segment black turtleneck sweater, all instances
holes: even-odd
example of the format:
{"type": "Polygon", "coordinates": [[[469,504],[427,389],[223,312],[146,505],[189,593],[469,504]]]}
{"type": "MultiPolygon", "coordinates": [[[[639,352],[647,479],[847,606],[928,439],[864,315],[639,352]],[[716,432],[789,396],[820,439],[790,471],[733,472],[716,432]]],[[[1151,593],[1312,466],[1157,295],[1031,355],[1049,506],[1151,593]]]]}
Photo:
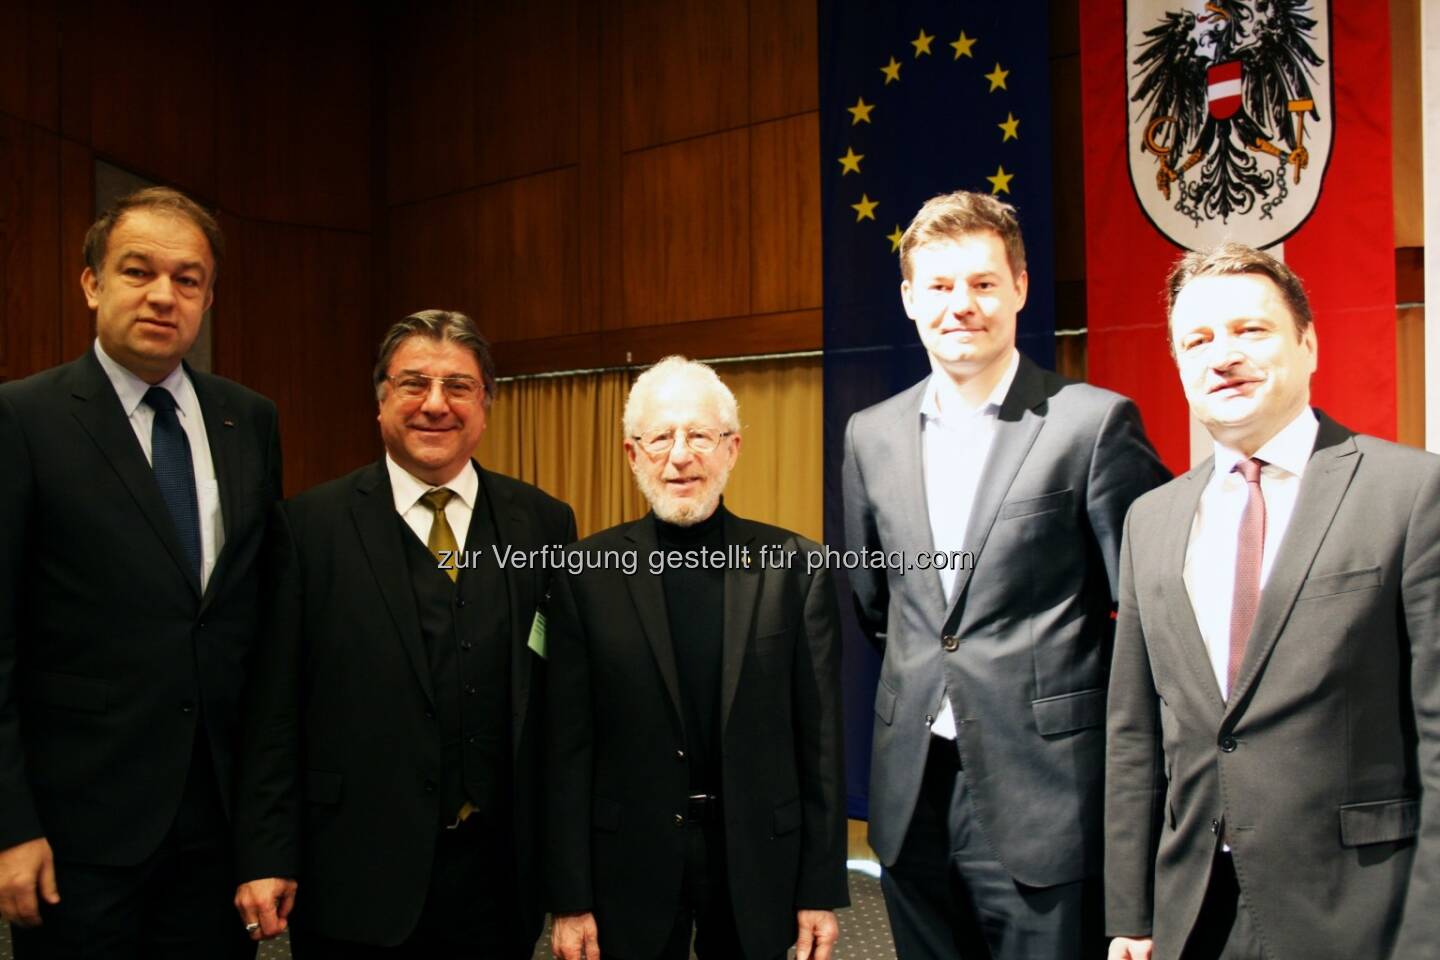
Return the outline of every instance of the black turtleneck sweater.
{"type": "MultiPolygon", "coordinates": [[[[691,792],[720,795],[720,697],[723,637],[724,570],[717,567],[692,569],[667,562],[662,578],[670,629],[684,709],[691,792]]],[[[684,528],[654,518],[660,550],[692,554],[698,551],[724,551],[724,507],[722,503],[705,521],[684,528]]]]}

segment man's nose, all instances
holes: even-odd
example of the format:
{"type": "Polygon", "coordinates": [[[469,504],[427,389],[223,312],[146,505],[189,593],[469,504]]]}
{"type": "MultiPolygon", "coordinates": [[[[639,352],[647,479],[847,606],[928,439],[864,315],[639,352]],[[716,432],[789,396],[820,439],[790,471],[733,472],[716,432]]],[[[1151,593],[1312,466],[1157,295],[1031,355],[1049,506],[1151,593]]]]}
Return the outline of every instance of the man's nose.
{"type": "Polygon", "coordinates": [[[158,273],[149,285],[146,291],[147,301],[155,305],[171,305],[174,301],[174,290],[173,283],[169,277],[162,273],[158,273]]]}
{"type": "Polygon", "coordinates": [[[444,390],[444,383],[438,380],[431,380],[424,398],[422,408],[425,412],[437,415],[442,415],[450,409],[444,390]]]}
{"type": "Polygon", "coordinates": [[[669,452],[668,461],[679,468],[693,459],[693,454],[688,445],[689,436],[683,430],[676,432],[673,443],[669,452]]]}

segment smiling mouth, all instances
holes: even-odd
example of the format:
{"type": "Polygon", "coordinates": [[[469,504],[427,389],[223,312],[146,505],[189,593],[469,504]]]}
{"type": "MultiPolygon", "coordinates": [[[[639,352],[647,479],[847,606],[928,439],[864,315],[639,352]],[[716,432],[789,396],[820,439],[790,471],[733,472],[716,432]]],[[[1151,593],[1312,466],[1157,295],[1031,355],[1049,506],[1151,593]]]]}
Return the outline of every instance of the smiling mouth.
{"type": "Polygon", "coordinates": [[[1235,379],[1225,381],[1211,388],[1207,393],[1214,394],[1229,391],[1233,391],[1240,392],[1250,385],[1260,382],[1254,379],[1235,379]]]}

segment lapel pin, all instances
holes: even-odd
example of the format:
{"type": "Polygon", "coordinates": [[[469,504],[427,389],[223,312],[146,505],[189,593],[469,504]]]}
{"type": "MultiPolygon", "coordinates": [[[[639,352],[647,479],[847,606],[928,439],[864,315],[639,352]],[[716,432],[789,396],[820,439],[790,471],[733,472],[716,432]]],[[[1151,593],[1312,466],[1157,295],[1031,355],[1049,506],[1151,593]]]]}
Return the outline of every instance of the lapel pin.
{"type": "Polygon", "coordinates": [[[222,420],[222,425],[227,428],[233,428],[237,425],[233,419],[226,418],[222,420]]]}

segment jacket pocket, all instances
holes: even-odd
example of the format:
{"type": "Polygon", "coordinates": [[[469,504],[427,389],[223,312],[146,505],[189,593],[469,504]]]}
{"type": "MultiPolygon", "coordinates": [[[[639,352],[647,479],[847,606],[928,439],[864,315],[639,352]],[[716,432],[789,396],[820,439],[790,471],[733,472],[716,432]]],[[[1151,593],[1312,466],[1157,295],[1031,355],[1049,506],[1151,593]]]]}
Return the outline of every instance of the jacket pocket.
{"type": "Polygon", "coordinates": [[[892,724],[898,698],[898,694],[886,684],[882,676],[877,686],[875,702],[875,714],[887,725],[892,724]]]}
{"type": "Polygon", "coordinates": [[[88,713],[103,713],[108,709],[109,685],[103,681],[77,676],[39,671],[30,671],[21,682],[21,699],[53,707],[88,713]]]}
{"type": "Polygon", "coordinates": [[[319,804],[339,804],[342,795],[344,775],[337,771],[314,769],[306,769],[304,777],[304,791],[306,801],[319,804]]]}
{"type": "Polygon", "coordinates": [[[1309,578],[1298,594],[1297,601],[1369,589],[1378,588],[1381,582],[1381,572],[1379,567],[1368,568],[1323,575],[1309,578]]]}
{"type": "Polygon", "coordinates": [[[802,818],[802,810],[799,798],[795,798],[777,805],[774,810],[773,817],[773,832],[776,837],[793,831],[800,826],[802,818]]]}
{"type": "Polygon", "coordinates": [[[1398,841],[1413,838],[1419,832],[1420,804],[1418,799],[1399,799],[1395,800],[1342,804],[1339,809],[1341,841],[1343,847],[1352,847],[1398,841]]]}
{"type": "Polygon", "coordinates": [[[592,801],[592,829],[609,832],[615,832],[619,830],[621,815],[621,805],[618,801],[603,797],[595,796],[592,801]]]}
{"type": "Polygon", "coordinates": [[[1107,690],[1102,687],[1039,699],[1031,702],[1038,731],[1041,735],[1054,735],[1099,726],[1104,722],[1107,690]]]}
{"type": "Polygon", "coordinates": [[[1010,501],[1002,504],[998,514],[998,520],[1005,520],[1059,510],[1069,506],[1072,498],[1072,490],[1066,489],[1033,497],[1010,501]]]}

